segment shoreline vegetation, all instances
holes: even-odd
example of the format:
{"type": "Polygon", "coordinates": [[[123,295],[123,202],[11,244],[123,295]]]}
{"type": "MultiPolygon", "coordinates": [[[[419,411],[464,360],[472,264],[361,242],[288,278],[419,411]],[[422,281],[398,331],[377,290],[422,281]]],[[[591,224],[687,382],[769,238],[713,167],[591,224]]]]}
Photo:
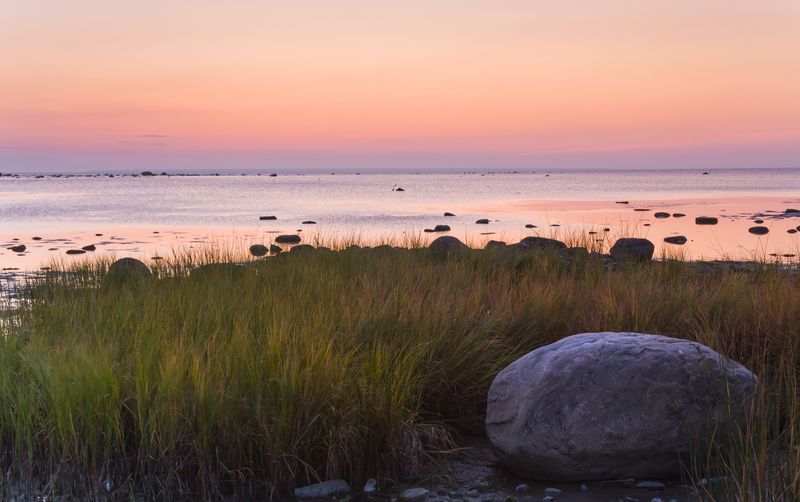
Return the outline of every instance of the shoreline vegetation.
{"type": "Polygon", "coordinates": [[[455,435],[483,434],[487,389],[500,369],[530,351],[576,333],[614,331],[650,333],[697,341],[744,365],[759,377],[759,399],[745,428],[715,438],[712,446],[685,465],[685,479],[704,500],[800,500],[800,279],[797,268],[766,261],[718,263],[691,262],[664,255],[657,261],[612,261],[592,248],[593,236],[574,235],[568,245],[587,247],[587,253],[560,253],[551,249],[428,250],[419,239],[368,247],[355,242],[324,242],[261,259],[218,247],[182,253],[152,263],[152,278],[114,281],[107,276],[111,258],[88,259],[59,272],[57,263],[41,278],[30,281],[15,308],[0,312],[7,336],[0,347],[0,437],[5,491],[14,486],[49,495],[71,494],[88,498],[132,499],[140,493],[147,499],[285,496],[298,486],[341,477],[357,488],[371,477],[388,489],[429,474],[430,465],[453,449],[455,435]]]}

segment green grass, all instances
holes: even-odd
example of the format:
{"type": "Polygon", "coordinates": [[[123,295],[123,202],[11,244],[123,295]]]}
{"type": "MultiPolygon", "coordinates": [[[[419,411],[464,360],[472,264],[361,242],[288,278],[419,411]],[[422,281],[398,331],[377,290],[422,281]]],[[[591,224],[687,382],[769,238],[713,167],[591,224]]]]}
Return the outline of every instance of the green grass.
{"type": "Polygon", "coordinates": [[[107,482],[116,498],[142,492],[151,499],[183,493],[212,498],[224,494],[279,495],[298,485],[341,476],[359,487],[368,476],[392,480],[424,474],[426,458],[451,447],[450,432],[481,432],[488,386],[499,370],[528,351],[575,333],[594,331],[639,331],[696,340],[746,365],[761,377],[763,400],[737,438],[720,438],[708,452],[698,452],[710,461],[686,467],[691,480],[709,499],[724,500],[736,493],[749,500],[800,500],[800,401],[797,388],[800,381],[800,285],[797,274],[762,262],[752,271],[707,271],[681,261],[630,264],[610,270],[599,260],[570,264],[550,254],[507,252],[470,252],[445,256],[420,249],[290,253],[255,263],[229,251],[176,255],[155,267],[155,279],[115,286],[101,281],[109,261],[86,262],[67,275],[54,274],[33,286],[15,314],[5,312],[8,337],[0,346],[0,435],[3,470],[14,483],[91,496],[105,496],[107,482]],[[189,275],[189,267],[222,259],[246,261],[244,268],[189,275]],[[723,476],[722,482],[701,484],[700,479],[723,476]]]}

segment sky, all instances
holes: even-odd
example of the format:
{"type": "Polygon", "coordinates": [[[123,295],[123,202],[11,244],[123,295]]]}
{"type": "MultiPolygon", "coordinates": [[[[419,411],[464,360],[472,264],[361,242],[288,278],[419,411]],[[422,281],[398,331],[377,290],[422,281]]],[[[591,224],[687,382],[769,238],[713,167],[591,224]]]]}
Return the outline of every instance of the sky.
{"type": "Polygon", "coordinates": [[[373,0],[262,2],[55,0],[0,0],[0,172],[64,172],[156,169],[162,171],[321,169],[476,169],[800,167],[800,0],[562,0],[427,1],[377,2],[373,0]]]}

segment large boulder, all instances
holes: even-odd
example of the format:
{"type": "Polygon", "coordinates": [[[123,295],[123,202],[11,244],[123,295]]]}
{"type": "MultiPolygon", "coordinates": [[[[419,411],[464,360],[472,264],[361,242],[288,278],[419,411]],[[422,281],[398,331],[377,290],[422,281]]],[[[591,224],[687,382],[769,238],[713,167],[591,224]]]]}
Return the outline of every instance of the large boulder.
{"type": "Polygon", "coordinates": [[[288,244],[296,244],[301,242],[301,237],[297,235],[278,235],[275,239],[275,243],[288,244]]]}
{"type": "Polygon", "coordinates": [[[617,240],[610,250],[611,257],[616,261],[632,260],[637,261],[646,261],[652,258],[654,251],[654,245],[650,240],[639,238],[622,238],[617,240]]]}
{"type": "Polygon", "coordinates": [[[697,448],[702,457],[711,432],[715,427],[719,435],[736,420],[743,421],[756,389],[757,378],[741,365],[698,343],[657,335],[606,332],[577,334],[533,351],[512,363],[497,375],[489,391],[486,421],[486,431],[502,462],[521,477],[565,481],[605,479],[667,477],[680,474],[681,457],[697,448]]]}
{"type": "Polygon", "coordinates": [[[457,238],[452,236],[441,236],[430,243],[429,250],[437,252],[443,252],[467,249],[467,246],[457,238]]]}
{"type": "Polygon", "coordinates": [[[262,244],[254,244],[249,247],[249,251],[251,255],[258,257],[265,256],[269,252],[269,248],[262,244]]]}
{"type": "Polygon", "coordinates": [[[151,278],[152,274],[148,266],[139,260],[130,257],[126,257],[115,261],[110,265],[105,277],[105,282],[118,283],[151,278]]]}

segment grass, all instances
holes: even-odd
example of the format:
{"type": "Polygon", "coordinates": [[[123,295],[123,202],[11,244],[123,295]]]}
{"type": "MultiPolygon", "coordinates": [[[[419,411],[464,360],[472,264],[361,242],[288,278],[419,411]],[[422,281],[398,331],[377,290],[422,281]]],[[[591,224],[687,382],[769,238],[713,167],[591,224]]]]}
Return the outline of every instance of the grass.
{"type": "MultiPolygon", "coordinates": [[[[229,494],[241,496],[278,496],[299,485],[341,476],[359,487],[370,476],[389,482],[424,474],[428,457],[452,447],[451,432],[482,432],[487,388],[501,368],[528,351],[575,333],[594,331],[638,331],[696,340],[744,364],[760,376],[763,398],[747,427],[717,441],[686,473],[699,491],[709,500],[800,500],[800,356],[800,283],[796,272],[761,262],[751,270],[722,269],[715,271],[674,260],[609,268],[600,260],[571,263],[547,253],[491,251],[441,255],[419,247],[425,242],[416,236],[408,249],[351,250],[286,254],[255,262],[231,250],[177,254],[154,265],[154,279],[116,285],[102,280],[109,260],[85,261],[67,274],[54,273],[34,284],[15,312],[3,312],[8,337],[0,346],[0,461],[8,483],[89,497],[132,498],[135,492],[154,499],[183,495],[214,498],[229,494]],[[190,274],[191,267],[224,260],[245,262],[243,268],[223,268],[190,274]]],[[[352,239],[326,244],[344,248],[352,239]]]]}

